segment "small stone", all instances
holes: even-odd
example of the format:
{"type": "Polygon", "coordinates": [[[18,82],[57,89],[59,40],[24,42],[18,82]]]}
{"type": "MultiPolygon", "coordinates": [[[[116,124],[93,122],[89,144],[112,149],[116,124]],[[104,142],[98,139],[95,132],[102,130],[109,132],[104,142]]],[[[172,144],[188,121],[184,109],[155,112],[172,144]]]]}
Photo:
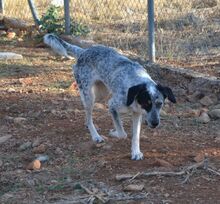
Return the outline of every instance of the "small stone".
{"type": "Polygon", "coordinates": [[[64,154],[63,153],[63,152],[58,146],[55,150],[55,154],[60,155],[64,154]]]}
{"type": "Polygon", "coordinates": [[[220,104],[218,104],[213,107],[211,108],[214,109],[220,109],[220,104]]]}
{"type": "Polygon", "coordinates": [[[124,191],[136,191],[134,192],[138,191],[142,191],[144,188],[144,184],[131,184],[129,185],[125,187],[124,186],[124,191]]]}
{"type": "Polygon", "coordinates": [[[2,144],[8,140],[13,136],[11,135],[6,135],[2,137],[0,137],[0,144],[2,144]]]}
{"type": "Polygon", "coordinates": [[[33,148],[39,146],[40,144],[40,140],[38,138],[34,140],[32,144],[32,146],[33,148]]]}
{"type": "Polygon", "coordinates": [[[170,163],[162,159],[156,159],[155,165],[156,164],[158,166],[166,167],[169,168],[173,168],[173,165],[170,163]]]}
{"type": "Polygon", "coordinates": [[[95,104],[94,108],[102,110],[103,110],[107,109],[104,107],[106,106],[100,103],[95,103],[95,104]]]}
{"type": "Polygon", "coordinates": [[[3,165],[3,161],[1,159],[0,161],[0,167],[4,166],[3,165]]]}
{"type": "Polygon", "coordinates": [[[44,153],[46,150],[46,146],[43,144],[40,145],[36,147],[32,150],[34,152],[32,153],[39,154],[44,153]]]}
{"type": "Polygon", "coordinates": [[[33,83],[33,81],[31,77],[26,77],[28,78],[20,78],[19,81],[22,85],[22,86],[26,86],[34,84],[33,83]]]}
{"type": "Polygon", "coordinates": [[[205,106],[209,106],[213,104],[213,102],[210,97],[206,96],[204,96],[200,101],[201,104],[205,106]]]}
{"type": "Polygon", "coordinates": [[[0,60],[11,59],[16,60],[23,59],[23,56],[22,55],[10,52],[0,52],[0,60]]]}
{"type": "Polygon", "coordinates": [[[204,160],[205,159],[205,155],[202,153],[200,153],[196,155],[193,159],[194,161],[198,163],[204,160]]]}
{"type": "Polygon", "coordinates": [[[45,162],[49,160],[49,157],[46,155],[40,155],[37,157],[37,161],[38,160],[41,162],[45,162]]]}
{"type": "Polygon", "coordinates": [[[210,118],[208,114],[204,112],[199,116],[201,117],[198,117],[197,121],[201,123],[206,123],[210,122],[210,118]]]}
{"type": "Polygon", "coordinates": [[[214,141],[217,143],[220,143],[220,136],[216,137],[214,141]]]}
{"type": "Polygon", "coordinates": [[[104,144],[103,149],[108,150],[110,150],[112,147],[112,145],[105,145],[104,144]]]}
{"type": "Polygon", "coordinates": [[[119,181],[125,180],[133,177],[133,175],[129,174],[119,174],[121,175],[116,175],[116,180],[119,181]]]}
{"type": "Polygon", "coordinates": [[[187,98],[189,102],[196,102],[204,96],[201,92],[198,91],[194,92],[191,96],[190,94],[187,98]]]}
{"type": "Polygon", "coordinates": [[[163,116],[161,117],[166,116],[168,115],[165,110],[162,109],[160,112],[160,116],[163,116]]]}
{"type": "Polygon", "coordinates": [[[16,34],[15,32],[10,31],[8,32],[7,33],[7,37],[8,39],[12,39],[15,38],[16,34]]]}
{"type": "Polygon", "coordinates": [[[33,161],[27,165],[26,169],[29,170],[37,170],[41,168],[41,162],[39,160],[35,160],[33,161]]]}
{"type": "Polygon", "coordinates": [[[15,93],[17,91],[13,88],[10,88],[6,90],[8,91],[6,92],[11,93],[15,93]]]}
{"type": "Polygon", "coordinates": [[[0,36],[6,36],[7,32],[3,30],[0,30],[0,36]]]}
{"type": "Polygon", "coordinates": [[[209,110],[208,114],[211,118],[216,120],[219,119],[220,119],[220,109],[214,109],[210,111],[209,110]]]}
{"type": "Polygon", "coordinates": [[[171,195],[168,193],[166,193],[163,195],[167,198],[171,195]]]}
{"type": "Polygon", "coordinates": [[[32,144],[29,140],[28,142],[26,142],[23,144],[19,146],[18,150],[20,151],[24,151],[32,146],[32,144]]]}
{"type": "Polygon", "coordinates": [[[21,124],[27,121],[27,119],[23,117],[17,117],[13,119],[14,123],[17,124],[21,124]]]}

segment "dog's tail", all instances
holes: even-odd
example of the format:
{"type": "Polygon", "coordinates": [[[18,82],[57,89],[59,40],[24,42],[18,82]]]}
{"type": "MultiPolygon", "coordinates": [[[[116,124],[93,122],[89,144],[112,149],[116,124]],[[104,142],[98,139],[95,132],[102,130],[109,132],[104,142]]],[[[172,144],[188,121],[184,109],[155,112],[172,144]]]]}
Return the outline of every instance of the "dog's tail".
{"type": "Polygon", "coordinates": [[[77,59],[78,59],[80,55],[80,54],[85,50],[77,46],[70,44],[53,34],[46,34],[44,37],[44,43],[48,45],[52,48],[54,52],[62,56],[64,56],[70,59],[73,59],[73,57],[77,59]]]}

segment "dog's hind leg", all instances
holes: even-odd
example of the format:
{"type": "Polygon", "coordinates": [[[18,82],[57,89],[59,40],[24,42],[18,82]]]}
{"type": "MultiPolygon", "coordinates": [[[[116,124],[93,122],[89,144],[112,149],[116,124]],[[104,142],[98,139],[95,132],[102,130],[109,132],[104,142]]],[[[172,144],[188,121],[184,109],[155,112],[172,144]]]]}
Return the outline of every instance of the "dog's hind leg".
{"type": "Polygon", "coordinates": [[[93,141],[97,142],[98,143],[103,142],[104,140],[98,133],[94,125],[93,121],[92,114],[94,103],[95,97],[91,90],[80,90],[80,93],[83,104],[85,109],[86,115],[86,125],[89,130],[93,141]]]}
{"type": "Polygon", "coordinates": [[[123,127],[123,125],[121,121],[120,116],[117,110],[114,106],[113,104],[114,104],[112,100],[110,100],[109,103],[109,110],[112,116],[112,119],[114,124],[115,130],[111,130],[110,133],[111,136],[119,138],[126,138],[127,136],[127,135],[123,127]]]}
{"type": "MultiPolygon", "coordinates": [[[[89,69],[85,70],[88,72],[84,75],[80,73],[80,67],[76,72],[74,69],[74,74],[78,85],[79,87],[80,94],[82,103],[83,103],[86,114],[86,125],[89,130],[93,141],[97,142],[98,143],[103,142],[104,140],[98,133],[94,125],[92,116],[93,106],[94,108],[95,97],[94,90],[93,92],[92,87],[93,81],[92,83],[91,78],[89,75],[89,69]]],[[[84,69],[86,68],[84,67],[83,67],[84,69]]]]}

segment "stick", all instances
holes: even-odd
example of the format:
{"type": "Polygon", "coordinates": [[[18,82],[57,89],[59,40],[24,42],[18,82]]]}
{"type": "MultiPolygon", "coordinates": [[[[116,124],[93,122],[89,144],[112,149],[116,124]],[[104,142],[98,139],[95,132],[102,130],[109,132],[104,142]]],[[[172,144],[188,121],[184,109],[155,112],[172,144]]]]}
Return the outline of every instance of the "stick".
{"type": "Polygon", "coordinates": [[[133,175],[132,174],[128,174],[116,175],[116,180],[120,181],[128,179],[132,179],[143,176],[147,177],[150,176],[181,176],[186,174],[193,170],[195,170],[201,167],[207,166],[207,159],[206,159],[201,162],[194,164],[190,166],[186,167],[181,171],[176,172],[172,171],[164,172],[158,171],[148,172],[144,172],[133,175]]]}
{"type": "Polygon", "coordinates": [[[103,197],[91,191],[86,187],[84,185],[80,184],[81,188],[87,192],[85,193],[87,193],[92,196],[90,198],[89,200],[92,200],[92,197],[95,197],[103,203],[104,203],[107,201],[103,198],[101,198],[103,197]]]}

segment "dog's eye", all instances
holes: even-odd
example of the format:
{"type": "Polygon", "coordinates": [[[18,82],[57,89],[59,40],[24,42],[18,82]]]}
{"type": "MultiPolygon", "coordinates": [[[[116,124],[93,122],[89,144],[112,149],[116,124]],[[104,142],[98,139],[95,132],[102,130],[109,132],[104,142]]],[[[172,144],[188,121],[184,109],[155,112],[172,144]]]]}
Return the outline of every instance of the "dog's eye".
{"type": "Polygon", "coordinates": [[[157,101],[156,104],[157,107],[161,107],[163,105],[162,101],[157,101]]]}
{"type": "Polygon", "coordinates": [[[151,100],[148,100],[147,103],[149,105],[153,104],[152,103],[151,100]]]}

